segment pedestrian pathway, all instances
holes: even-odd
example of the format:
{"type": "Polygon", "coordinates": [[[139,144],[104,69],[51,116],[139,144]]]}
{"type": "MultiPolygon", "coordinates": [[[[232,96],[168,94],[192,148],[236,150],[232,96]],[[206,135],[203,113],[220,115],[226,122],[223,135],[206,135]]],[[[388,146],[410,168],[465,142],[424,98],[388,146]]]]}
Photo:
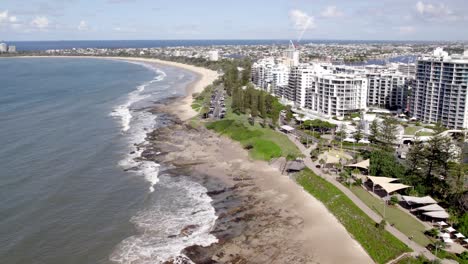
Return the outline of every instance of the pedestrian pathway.
{"type": "MultiPolygon", "coordinates": [[[[303,145],[292,135],[288,135],[288,137],[300,150],[305,157],[304,160],[304,164],[316,174],[325,179],[336,187],[340,190],[350,199],[364,212],[372,219],[377,223],[381,223],[382,217],[376,213],[359,199],[359,198],[346,187],[336,180],[336,178],[330,175],[322,173],[322,171],[315,167],[319,164],[314,162],[310,159],[310,152],[312,148],[307,148],[303,145]]],[[[422,254],[423,255],[430,260],[433,260],[435,257],[430,251],[411,240],[404,234],[395,228],[391,226],[387,225],[385,229],[399,239],[415,252],[411,255],[417,256],[422,254]]]]}

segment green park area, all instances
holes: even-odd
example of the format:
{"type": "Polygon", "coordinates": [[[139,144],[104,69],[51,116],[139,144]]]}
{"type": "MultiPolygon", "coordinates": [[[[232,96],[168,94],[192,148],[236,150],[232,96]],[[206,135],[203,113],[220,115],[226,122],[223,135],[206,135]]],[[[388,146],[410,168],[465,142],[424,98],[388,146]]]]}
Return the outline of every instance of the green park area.
{"type": "Polygon", "coordinates": [[[219,133],[227,136],[234,140],[238,141],[242,144],[244,148],[248,149],[251,157],[255,159],[268,161],[281,156],[291,159],[301,156],[299,149],[293,144],[289,140],[286,136],[268,127],[264,127],[261,123],[250,124],[246,116],[229,113],[225,119],[219,121],[215,121],[207,124],[207,128],[211,129],[219,133]]]}
{"type": "Polygon", "coordinates": [[[340,190],[324,179],[318,176],[308,169],[306,169],[298,175],[297,182],[308,192],[323,203],[328,209],[344,226],[347,230],[363,247],[375,262],[380,263],[386,263],[391,260],[410,250],[406,245],[376,223],[360,209],[343,193],[340,190]]]}
{"type": "Polygon", "coordinates": [[[415,242],[424,247],[431,243],[431,241],[424,233],[426,229],[424,225],[416,219],[396,206],[389,205],[385,206],[385,218],[384,216],[384,201],[376,197],[371,194],[366,190],[360,186],[352,186],[351,191],[370,208],[383,217],[389,224],[393,224],[394,226],[408,237],[412,237],[415,242]]]}

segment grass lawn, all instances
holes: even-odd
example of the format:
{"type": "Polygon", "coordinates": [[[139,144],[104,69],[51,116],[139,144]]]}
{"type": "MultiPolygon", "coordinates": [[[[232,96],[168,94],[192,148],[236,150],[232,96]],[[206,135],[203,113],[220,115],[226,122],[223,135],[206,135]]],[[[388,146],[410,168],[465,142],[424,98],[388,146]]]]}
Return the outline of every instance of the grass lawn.
{"type": "Polygon", "coordinates": [[[404,134],[407,135],[415,135],[417,131],[421,130],[422,128],[423,127],[413,126],[409,126],[404,129],[404,134]]]}
{"type": "Polygon", "coordinates": [[[428,132],[418,132],[417,131],[416,136],[430,136],[434,135],[434,133],[428,132]]]}
{"type": "Polygon", "coordinates": [[[354,204],[349,198],[333,185],[324,179],[316,175],[308,169],[300,172],[297,178],[297,182],[307,191],[323,203],[328,209],[344,226],[347,230],[363,247],[375,262],[380,263],[386,263],[391,260],[410,250],[406,245],[387,231],[376,227],[376,223],[354,204]]]}
{"type": "Polygon", "coordinates": [[[207,124],[207,128],[211,129],[219,133],[226,135],[235,140],[240,142],[244,147],[248,147],[250,150],[249,152],[252,158],[260,160],[264,160],[268,161],[274,158],[282,156],[292,158],[301,156],[301,153],[297,147],[284,135],[269,128],[264,128],[259,124],[257,123],[253,126],[249,124],[246,116],[242,115],[228,114],[226,118],[222,120],[213,122],[207,124]]]}
{"type": "MultiPolygon", "coordinates": [[[[385,209],[385,217],[386,221],[390,224],[394,224],[396,228],[409,237],[413,236],[413,240],[417,243],[422,246],[426,246],[432,242],[424,233],[425,229],[424,225],[402,210],[395,206],[387,206],[385,209]]],[[[360,186],[352,186],[351,191],[357,196],[370,208],[382,216],[383,216],[383,201],[377,198],[372,195],[366,190],[360,186]]]]}

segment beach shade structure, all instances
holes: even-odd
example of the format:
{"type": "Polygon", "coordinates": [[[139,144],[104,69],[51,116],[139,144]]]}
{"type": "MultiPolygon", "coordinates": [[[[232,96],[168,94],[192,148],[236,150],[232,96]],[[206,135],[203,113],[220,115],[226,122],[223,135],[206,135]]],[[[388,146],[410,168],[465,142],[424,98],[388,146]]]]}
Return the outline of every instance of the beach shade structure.
{"type": "Polygon", "coordinates": [[[451,244],[455,242],[450,238],[443,238],[443,241],[448,244],[451,244]]]}
{"type": "Polygon", "coordinates": [[[396,191],[412,187],[404,184],[398,183],[385,183],[383,184],[379,184],[382,188],[383,189],[388,193],[386,194],[390,194],[396,191]]]}
{"type": "Polygon", "coordinates": [[[448,233],[439,233],[439,235],[438,236],[442,238],[450,238],[450,234],[448,233]]]}
{"type": "Polygon", "coordinates": [[[448,226],[448,224],[443,221],[439,221],[441,222],[437,222],[437,225],[442,226],[440,227],[444,226],[448,226]]]}
{"type": "Polygon", "coordinates": [[[468,243],[468,239],[464,239],[463,241],[464,243],[468,243]]]}
{"type": "Polygon", "coordinates": [[[432,197],[428,196],[422,197],[406,196],[402,196],[402,198],[406,203],[411,204],[436,204],[437,202],[432,197]]]}
{"type": "Polygon", "coordinates": [[[362,169],[368,171],[369,169],[370,163],[370,159],[368,159],[354,164],[346,165],[346,167],[349,167],[362,169]]]}
{"type": "Polygon", "coordinates": [[[454,235],[458,238],[456,239],[461,239],[466,237],[463,235],[464,234],[458,233],[454,235]]]}
{"type": "Polygon", "coordinates": [[[438,219],[447,219],[449,218],[449,214],[447,212],[443,211],[430,211],[428,212],[424,212],[423,215],[438,219]]]}
{"type": "Polygon", "coordinates": [[[444,211],[446,210],[437,204],[431,204],[429,205],[420,207],[415,209],[415,210],[420,211],[444,211]]]}
{"type": "Polygon", "coordinates": [[[367,179],[371,181],[373,185],[373,192],[374,190],[375,185],[383,186],[381,185],[389,183],[391,182],[399,180],[396,178],[383,177],[373,176],[367,176],[367,179]]]}
{"type": "Polygon", "coordinates": [[[452,227],[451,226],[447,228],[444,230],[450,233],[456,232],[456,230],[452,227]]]}

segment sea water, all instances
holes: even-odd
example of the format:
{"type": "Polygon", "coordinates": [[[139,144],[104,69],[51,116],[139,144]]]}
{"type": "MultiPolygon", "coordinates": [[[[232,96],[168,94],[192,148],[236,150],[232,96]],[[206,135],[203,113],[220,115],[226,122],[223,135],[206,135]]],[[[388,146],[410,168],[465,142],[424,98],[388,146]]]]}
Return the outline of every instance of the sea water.
{"type": "Polygon", "coordinates": [[[118,61],[90,59],[50,58],[0,59],[0,197],[0,263],[142,263],[158,263],[177,256],[183,248],[194,244],[205,245],[215,242],[216,238],[209,234],[216,217],[205,188],[185,175],[171,177],[160,172],[160,165],[153,162],[135,160],[144,149],[146,133],[161,124],[159,115],[148,111],[155,102],[183,94],[188,83],[196,77],[189,72],[176,68],[118,61]],[[176,236],[184,227],[191,224],[199,227],[189,236],[183,238],[176,236]]]}

